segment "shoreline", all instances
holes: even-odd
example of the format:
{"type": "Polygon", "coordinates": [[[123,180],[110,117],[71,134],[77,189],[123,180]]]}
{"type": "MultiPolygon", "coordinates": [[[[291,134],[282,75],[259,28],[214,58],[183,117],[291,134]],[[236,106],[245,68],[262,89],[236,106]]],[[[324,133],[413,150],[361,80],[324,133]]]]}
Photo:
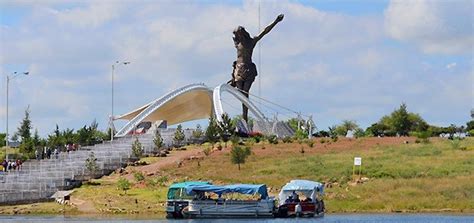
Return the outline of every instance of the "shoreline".
{"type": "MultiPolygon", "coordinates": [[[[53,201],[50,202],[46,202],[17,205],[4,205],[0,206],[0,216],[60,216],[69,217],[67,216],[76,217],[94,217],[119,218],[123,217],[128,218],[132,217],[133,219],[137,218],[140,219],[139,215],[145,215],[149,217],[157,217],[164,220],[166,213],[163,211],[148,212],[118,213],[108,213],[99,211],[90,213],[77,211],[77,207],[60,205],[53,201]],[[43,205],[52,205],[60,208],[65,206],[67,210],[59,209],[55,209],[58,210],[49,212],[45,210],[39,210],[34,208],[43,205]]],[[[444,208],[440,209],[406,210],[394,210],[390,211],[382,210],[357,210],[335,211],[328,210],[325,214],[348,215],[356,214],[365,215],[377,215],[408,214],[408,215],[415,214],[425,214],[454,215],[461,215],[474,216],[474,209],[459,209],[444,208]]]]}

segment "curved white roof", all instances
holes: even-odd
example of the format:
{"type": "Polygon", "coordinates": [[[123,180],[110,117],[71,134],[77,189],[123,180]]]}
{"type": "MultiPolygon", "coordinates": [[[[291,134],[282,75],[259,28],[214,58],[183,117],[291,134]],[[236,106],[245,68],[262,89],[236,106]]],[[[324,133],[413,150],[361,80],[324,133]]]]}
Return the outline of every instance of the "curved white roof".
{"type": "Polygon", "coordinates": [[[129,121],[122,129],[117,132],[116,136],[119,137],[124,136],[139,124],[144,121],[149,121],[153,122],[161,120],[166,120],[169,125],[172,125],[188,121],[207,118],[212,114],[212,108],[213,104],[212,100],[212,92],[208,87],[203,84],[191,84],[178,89],[171,92],[158,99],[125,114],[113,118],[116,119],[124,119],[129,121]]]}
{"type": "Polygon", "coordinates": [[[168,125],[172,125],[184,122],[205,118],[209,118],[214,112],[218,121],[222,121],[221,117],[224,112],[222,106],[221,95],[224,91],[231,94],[248,107],[250,111],[255,115],[258,120],[266,122],[267,121],[263,113],[240,92],[227,84],[222,84],[216,87],[213,91],[203,84],[190,84],[169,93],[153,101],[127,113],[113,118],[115,120],[120,119],[129,120],[129,122],[117,132],[116,137],[120,137],[124,136],[130,132],[139,124],[144,121],[148,121],[153,122],[161,120],[166,120],[168,125]]]}

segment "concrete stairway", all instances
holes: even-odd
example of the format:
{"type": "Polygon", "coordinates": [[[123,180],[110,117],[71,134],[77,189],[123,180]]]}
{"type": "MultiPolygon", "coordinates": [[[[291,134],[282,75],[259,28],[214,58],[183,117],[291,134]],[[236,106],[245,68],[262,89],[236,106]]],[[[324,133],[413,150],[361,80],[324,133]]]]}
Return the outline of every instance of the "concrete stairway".
{"type": "MultiPolygon", "coordinates": [[[[59,190],[70,189],[77,186],[90,175],[85,166],[85,162],[92,151],[94,153],[99,170],[95,173],[97,177],[109,174],[115,170],[124,166],[131,159],[131,146],[136,137],[127,136],[115,140],[112,142],[105,142],[94,146],[84,147],[79,150],[68,153],[60,153],[58,159],[53,158],[39,161],[35,160],[31,160],[24,163],[21,171],[14,171],[0,175],[0,204],[4,204],[27,203],[44,200],[48,200],[53,194],[59,190]]],[[[153,134],[144,134],[137,137],[142,145],[145,154],[149,154],[153,152],[153,134]]],[[[161,133],[165,147],[172,146],[175,129],[161,129],[161,133]]],[[[191,136],[193,130],[184,130],[187,141],[191,136]]]]}

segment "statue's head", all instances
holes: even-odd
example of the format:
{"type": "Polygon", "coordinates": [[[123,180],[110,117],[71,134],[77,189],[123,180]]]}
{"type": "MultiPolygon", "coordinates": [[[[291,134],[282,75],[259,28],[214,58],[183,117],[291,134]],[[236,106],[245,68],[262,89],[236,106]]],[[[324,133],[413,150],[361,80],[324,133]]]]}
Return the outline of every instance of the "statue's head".
{"type": "Polygon", "coordinates": [[[246,31],[244,27],[240,26],[238,26],[233,32],[234,36],[234,40],[238,40],[236,41],[240,42],[251,39],[250,34],[246,31]]]}

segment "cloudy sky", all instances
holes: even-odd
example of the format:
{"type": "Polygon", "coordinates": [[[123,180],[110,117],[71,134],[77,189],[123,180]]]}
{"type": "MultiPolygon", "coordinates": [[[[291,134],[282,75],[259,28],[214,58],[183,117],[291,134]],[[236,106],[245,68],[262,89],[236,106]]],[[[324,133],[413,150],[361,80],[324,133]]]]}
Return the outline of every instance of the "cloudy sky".
{"type": "MultiPolygon", "coordinates": [[[[96,118],[102,129],[106,128],[111,108],[111,66],[116,60],[131,61],[129,65],[117,67],[115,86],[115,113],[123,113],[142,105],[176,88],[188,84],[202,82],[212,87],[229,80],[232,62],[236,56],[232,40],[232,30],[238,25],[244,26],[253,35],[258,34],[259,6],[261,26],[268,24],[280,13],[286,14],[284,20],[262,40],[259,76],[252,88],[252,93],[306,114],[311,114],[319,129],[324,129],[345,119],[355,120],[363,127],[367,127],[405,102],[410,111],[418,113],[430,123],[436,125],[463,124],[470,119],[470,110],[474,107],[473,72],[474,59],[473,0],[427,1],[351,1],[347,0],[305,1],[175,1],[153,0],[75,1],[21,1],[0,0],[0,71],[1,77],[0,132],[5,131],[5,90],[6,86],[5,75],[17,71],[30,71],[30,76],[16,78],[10,84],[10,133],[16,129],[26,107],[30,106],[33,125],[44,136],[52,132],[56,123],[62,128],[79,128],[96,118]]],[[[271,118],[277,111],[279,120],[296,115],[262,105],[262,110],[271,118]]],[[[233,114],[232,107],[240,106],[231,101],[228,110],[233,114]]],[[[258,48],[253,60],[258,63],[258,48]]]]}

